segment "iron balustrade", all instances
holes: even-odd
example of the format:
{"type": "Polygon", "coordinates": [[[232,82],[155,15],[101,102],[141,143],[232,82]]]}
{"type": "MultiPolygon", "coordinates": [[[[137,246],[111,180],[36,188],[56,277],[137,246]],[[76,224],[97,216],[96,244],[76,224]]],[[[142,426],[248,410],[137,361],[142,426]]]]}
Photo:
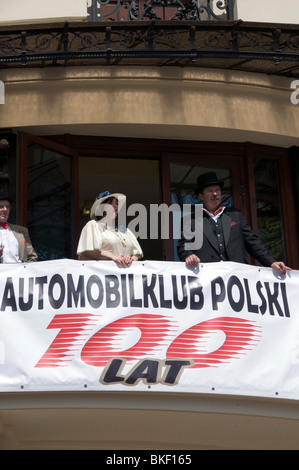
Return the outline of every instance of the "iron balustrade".
{"type": "Polygon", "coordinates": [[[92,21],[106,21],[110,19],[120,21],[157,20],[214,20],[234,20],[234,0],[135,0],[130,0],[126,1],[120,0],[92,0],[90,11],[92,21]]]}
{"type": "Polygon", "coordinates": [[[44,67],[48,66],[85,65],[124,65],[183,66],[216,67],[288,76],[299,78],[299,25],[293,25],[254,23],[238,21],[207,21],[153,20],[149,21],[109,21],[61,23],[36,25],[0,26],[0,68],[24,66],[44,67]]]}

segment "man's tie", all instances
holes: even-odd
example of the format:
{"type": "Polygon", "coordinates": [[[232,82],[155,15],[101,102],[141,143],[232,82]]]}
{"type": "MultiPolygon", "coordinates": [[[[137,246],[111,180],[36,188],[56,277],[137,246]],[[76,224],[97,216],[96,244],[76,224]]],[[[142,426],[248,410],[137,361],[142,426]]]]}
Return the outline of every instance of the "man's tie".
{"type": "Polygon", "coordinates": [[[0,223],[0,227],[4,227],[2,228],[6,229],[8,228],[8,223],[6,222],[4,223],[0,223]]]}

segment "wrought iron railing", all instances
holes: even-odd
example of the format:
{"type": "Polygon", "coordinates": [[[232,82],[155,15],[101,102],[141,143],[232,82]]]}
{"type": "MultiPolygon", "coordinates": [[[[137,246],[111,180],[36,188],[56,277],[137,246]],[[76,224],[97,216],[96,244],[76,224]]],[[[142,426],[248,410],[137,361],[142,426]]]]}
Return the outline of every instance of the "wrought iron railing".
{"type": "Polygon", "coordinates": [[[234,20],[234,0],[92,0],[90,11],[91,21],[105,21],[109,20],[120,21],[161,20],[195,20],[199,21],[222,20],[234,20]]]}
{"type": "Polygon", "coordinates": [[[191,0],[93,0],[97,18],[92,21],[0,26],[0,68],[24,66],[43,67],[82,65],[98,65],[179,66],[218,67],[294,77],[299,77],[299,25],[243,22],[242,20],[228,20],[220,21],[220,16],[215,15],[215,8],[223,9],[224,19],[232,15],[232,8],[234,1],[198,0],[199,4],[191,0]],[[134,5],[139,7],[134,14],[134,5]],[[202,16],[205,12],[206,20],[202,16]]]}

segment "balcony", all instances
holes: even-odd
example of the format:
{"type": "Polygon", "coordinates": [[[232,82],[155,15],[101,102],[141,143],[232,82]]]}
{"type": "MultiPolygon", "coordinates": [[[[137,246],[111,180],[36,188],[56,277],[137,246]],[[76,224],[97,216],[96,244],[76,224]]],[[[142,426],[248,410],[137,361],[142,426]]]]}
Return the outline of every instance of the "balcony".
{"type": "Polygon", "coordinates": [[[93,2],[90,13],[90,22],[50,23],[31,25],[5,26],[0,27],[0,68],[23,67],[53,67],[78,65],[123,66],[127,65],[164,67],[162,66],[220,68],[277,75],[293,78],[299,77],[299,25],[244,22],[234,18],[232,1],[215,3],[208,1],[198,4],[192,0],[156,0],[124,2],[117,0],[93,2]]]}

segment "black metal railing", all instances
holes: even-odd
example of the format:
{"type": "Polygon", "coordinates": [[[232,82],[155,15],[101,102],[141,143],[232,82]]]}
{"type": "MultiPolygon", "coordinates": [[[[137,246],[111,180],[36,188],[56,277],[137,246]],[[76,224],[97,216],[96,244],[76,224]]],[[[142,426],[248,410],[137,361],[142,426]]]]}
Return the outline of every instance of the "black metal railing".
{"type": "Polygon", "coordinates": [[[160,20],[136,21],[107,21],[63,23],[50,23],[39,25],[0,26],[0,68],[24,66],[42,67],[51,66],[92,65],[145,65],[162,66],[166,65],[179,66],[220,67],[294,77],[299,77],[299,25],[268,24],[237,21],[177,21],[160,20]]]}
{"type": "Polygon", "coordinates": [[[90,11],[91,21],[105,21],[109,20],[120,21],[161,20],[185,20],[189,21],[193,20],[200,21],[223,20],[234,20],[234,0],[220,0],[216,1],[210,0],[92,0],[90,11]]]}

